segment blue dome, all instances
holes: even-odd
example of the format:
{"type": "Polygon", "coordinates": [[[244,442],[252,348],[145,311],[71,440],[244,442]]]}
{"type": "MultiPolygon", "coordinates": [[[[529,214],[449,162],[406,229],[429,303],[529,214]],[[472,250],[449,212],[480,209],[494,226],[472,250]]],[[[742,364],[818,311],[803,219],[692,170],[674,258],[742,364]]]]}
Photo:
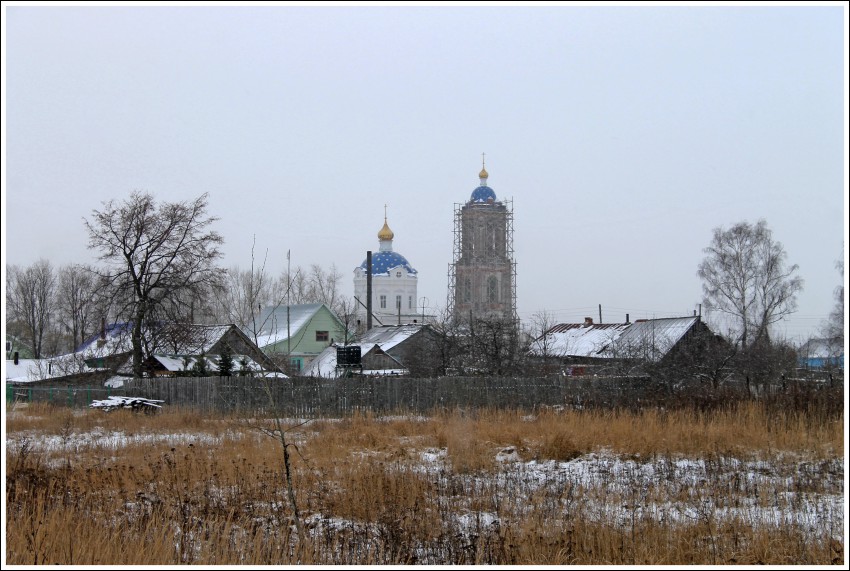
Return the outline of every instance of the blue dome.
{"type": "MultiPolygon", "coordinates": [[[[416,274],[417,272],[409,263],[404,256],[396,252],[388,251],[380,251],[372,254],[372,274],[385,274],[391,269],[402,265],[408,274],[416,274]]],[[[367,264],[365,259],[359,267],[365,272],[367,264]]]]}
{"type": "Polygon", "coordinates": [[[492,188],[485,185],[481,185],[472,192],[471,199],[472,202],[483,203],[489,202],[491,200],[496,202],[496,195],[492,188]]]}

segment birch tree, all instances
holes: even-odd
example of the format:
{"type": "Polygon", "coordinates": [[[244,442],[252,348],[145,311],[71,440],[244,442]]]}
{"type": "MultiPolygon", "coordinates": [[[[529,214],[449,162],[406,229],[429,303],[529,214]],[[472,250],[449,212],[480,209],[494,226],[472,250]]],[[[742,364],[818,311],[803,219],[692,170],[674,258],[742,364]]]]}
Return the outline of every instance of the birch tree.
{"type": "Polygon", "coordinates": [[[781,243],[774,240],[766,221],[762,219],[754,225],[744,221],[736,224],[726,231],[722,227],[714,228],[711,244],[703,250],[707,255],[699,266],[698,273],[703,282],[704,303],[708,309],[720,312],[730,317],[735,326],[736,340],[744,348],[769,339],[769,327],[796,310],[796,294],[803,289],[803,279],[795,275],[798,265],[786,265],[787,255],[781,243]]]}
{"type": "Polygon", "coordinates": [[[55,303],[56,275],[49,261],[42,259],[29,267],[7,266],[6,289],[6,305],[11,317],[23,326],[23,336],[31,345],[35,359],[42,358],[45,335],[49,332],[55,313],[55,303]]]}
{"type": "Polygon", "coordinates": [[[97,325],[96,310],[96,298],[97,282],[94,269],[88,265],[65,265],[59,269],[56,296],[57,316],[59,321],[70,337],[70,343],[72,351],[80,346],[87,336],[92,333],[97,325]]]}

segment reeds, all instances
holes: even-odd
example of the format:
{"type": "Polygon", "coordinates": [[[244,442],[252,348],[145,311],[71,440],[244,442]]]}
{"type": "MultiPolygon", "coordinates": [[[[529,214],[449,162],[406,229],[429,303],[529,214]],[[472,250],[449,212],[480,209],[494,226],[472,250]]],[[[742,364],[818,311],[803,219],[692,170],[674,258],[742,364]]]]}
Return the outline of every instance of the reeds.
{"type": "Polygon", "coordinates": [[[205,416],[186,410],[165,410],[154,417],[122,412],[78,411],[40,406],[12,412],[7,416],[7,563],[20,565],[327,564],[635,564],[843,564],[843,412],[807,406],[778,411],[771,403],[751,401],[716,410],[466,411],[441,412],[422,418],[376,418],[367,413],[349,418],[288,422],[296,495],[306,534],[299,541],[286,494],[280,446],[254,428],[262,419],[205,416]]]}

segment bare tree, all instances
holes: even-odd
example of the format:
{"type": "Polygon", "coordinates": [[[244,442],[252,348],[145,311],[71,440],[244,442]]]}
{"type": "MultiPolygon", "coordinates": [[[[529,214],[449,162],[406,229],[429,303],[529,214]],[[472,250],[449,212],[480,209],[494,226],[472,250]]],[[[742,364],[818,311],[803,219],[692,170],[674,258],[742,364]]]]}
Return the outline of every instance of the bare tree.
{"type": "Polygon", "coordinates": [[[96,315],[95,310],[96,304],[97,282],[94,269],[87,265],[74,265],[63,266],[59,269],[56,296],[56,301],[59,323],[69,333],[71,349],[77,348],[96,327],[96,315]]]}
{"type": "Polygon", "coordinates": [[[507,375],[516,373],[522,365],[519,334],[519,329],[515,320],[496,317],[475,319],[470,322],[469,348],[470,352],[468,358],[474,368],[482,372],[499,376],[507,375]]]}
{"type": "Polygon", "coordinates": [[[147,321],[171,313],[196,298],[193,294],[219,280],[220,270],[214,264],[221,254],[218,248],[223,241],[220,235],[208,228],[217,218],[207,216],[207,193],[191,201],[158,204],[152,195],[134,191],[127,200],[117,203],[113,200],[104,203],[102,210],[93,210],[91,221],[84,221],[89,234],[89,248],[101,251],[99,258],[106,264],[105,273],[112,291],[124,304],[119,310],[132,321],[133,374],[141,377],[143,358],[143,329],[147,321]]]}
{"type": "Polygon", "coordinates": [[[265,296],[258,282],[258,275],[250,270],[242,270],[237,266],[233,266],[224,273],[222,288],[217,293],[219,311],[218,316],[220,321],[234,324],[244,330],[248,330],[265,296]]]}
{"type": "MultiPolygon", "coordinates": [[[[552,327],[556,324],[554,315],[545,310],[541,310],[531,316],[531,322],[527,334],[530,339],[529,348],[529,357],[533,356],[538,365],[538,373],[545,375],[549,373],[553,365],[552,358],[557,356],[553,350],[554,342],[554,338],[549,332],[552,327]]],[[[555,367],[560,370],[560,363],[555,363],[555,367]]]]}
{"type": "Polygon", "coordinates": [[[16,266],[7,266],[6,289],[6,304],[11,317],[22,325],[24,338],[31,344],[33,355],[37,359],[42,357],[45,337],[49,332],[55,312],[55,302],[56,276],[49,261],[42,259],[27,268],[16,266]]]}
{"type": "MultiPolygon", "coordinates": [[[[822,329],[822,333],[827,340],[831,347],[835,347],[836,355],[843,348],[844,342],[844,286],[842,282],[834,291],[835,305],[822,329]]],[[[843,282],[844,272],[844,264],[843,259],[836,261],[836,268],[839,272],[843,282]]]]}
{"type": "Polygon", "coordinates": [[[339,296],[340,284],[343,276],[333,264],[327,271],[317,264],[312,264],[308,270],[303,269],[299,266],[290,273],[284,271],[278,281],[278,291],[285,291],[289,289],[290,299],[293,304],[317,303],[323,303],[332,308],[336,307],[339,296]]]}
{"type": "Polygon", "coordinates": [[[765,220],[760,220],[754,225],[744,222],[737,223],[729,229],[714,228],[712,243],[704,251],[707,255],[699,266],[698,275],[703,281],[704,302],[708,308],[721,312],[731,317],[736,326],[737,339],[744,348],[763,341],[769,341],[769,327],[796,309],[796,294],[803,288],[803,279],[795,275],[798,265],[786,266],[786,253],[781,243],[774,240],[765,220]]]}
{"type": "Polygon", "coordinates": [[[438,308],[429,324],[435,334],[434,354],[436,362],[435,371],[437,375],[445,375],[459,370],[462,363],[462,358],[468,338],[463,330],[460,321],[455,319],[452,311],[448,309],[438,308]]]}
{"type": "Polygon", "coordinates": [[[353,298],[339,297],[334,306],[330,308],[335,313],[342,323],[344,328],[344,333],[343,345],[347,345],[351,339],[351,334],[356,330],[357,303],[353,298]]]}

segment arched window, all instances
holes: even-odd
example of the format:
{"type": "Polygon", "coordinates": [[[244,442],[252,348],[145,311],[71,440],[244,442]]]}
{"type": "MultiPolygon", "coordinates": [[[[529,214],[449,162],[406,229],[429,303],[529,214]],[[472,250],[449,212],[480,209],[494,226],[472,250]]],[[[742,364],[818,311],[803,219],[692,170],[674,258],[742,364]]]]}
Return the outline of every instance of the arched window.
{"type": "Polygon", "coordinates": [[[496,226],[492,221],[488,221],[486,225],[486,231],[485,235],[486,247],[487,253],[491,255],[496,252],[496,226]]]}
{"type": "Polygon", "coordinates": [[[498,278],[495,276],[489,276],[487,283],[487,298],[489,303],[499,303],[499,289],[498,278]]]}

